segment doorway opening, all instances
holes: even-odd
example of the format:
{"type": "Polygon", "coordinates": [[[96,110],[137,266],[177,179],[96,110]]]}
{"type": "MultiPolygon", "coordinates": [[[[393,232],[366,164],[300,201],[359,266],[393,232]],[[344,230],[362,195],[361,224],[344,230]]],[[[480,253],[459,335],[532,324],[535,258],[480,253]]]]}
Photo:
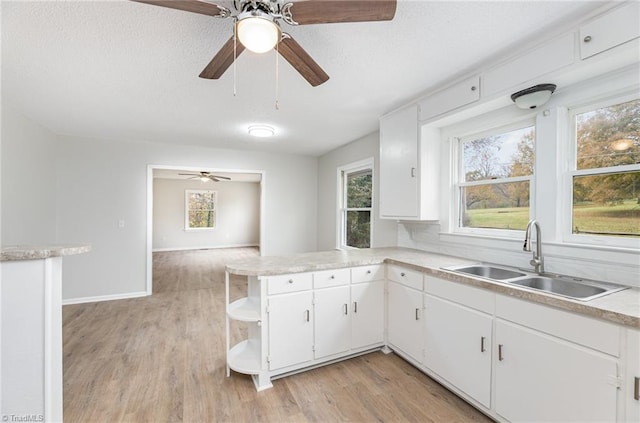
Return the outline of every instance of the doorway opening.
{"type": "Polygon", "coordinates": [[[265,172],[260,170],[247,170],[212,168],[196,168],[191,166],[149,165],[147,173],[147,233],[146,294],[151,295],[154,291],[153,262],[154,252],[185,251],[239,248],[257,248],[261,253],[264,236],[264,226],[263,217],[265,185],[265,172]]]}

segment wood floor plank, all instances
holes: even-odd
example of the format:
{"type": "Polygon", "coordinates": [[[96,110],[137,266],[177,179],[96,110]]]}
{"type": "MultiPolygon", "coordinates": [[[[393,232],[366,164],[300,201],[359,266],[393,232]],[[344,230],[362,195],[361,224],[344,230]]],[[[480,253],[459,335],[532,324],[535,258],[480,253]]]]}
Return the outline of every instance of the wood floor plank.
{"type": "MultiPolygon", "coordinates": [[[[63,307],[64,365],[64,422],[279,422],[485,422],[490,420],[462,400],[394,354],[377,352],[274,381],[274,388],[257,393],[250,376],[233,373],[231,378],[226,377],[225,342],[224,265],[229,261],[256,256],[259,252],[253,248],[153,253],[154,294],[150,297],[67,306],[63,307]]],[[[233,275],[230,284],[232,300],[246,295],[247,278],[233,275]]],[[[236,343],[246,337],[246,324],[232,321],[231,334],[236,343]]]]}

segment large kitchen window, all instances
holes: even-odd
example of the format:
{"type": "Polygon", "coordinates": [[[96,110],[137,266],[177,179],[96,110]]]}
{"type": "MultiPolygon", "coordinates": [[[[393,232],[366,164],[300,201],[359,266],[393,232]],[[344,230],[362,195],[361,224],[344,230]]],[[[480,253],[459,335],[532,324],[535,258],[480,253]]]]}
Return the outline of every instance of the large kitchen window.
{"type": "Polygon", "coordinates": [[[568,174],[567,190],[571,193],[566,215],[570,225],[566,225],[568,237],[573,241],[599,244],[626,245],[630,238],[636,238],[633,243],[637,245],[637,237],[640,237],[640,100],[636,97],[620,98],[573,109],[570,114],[573,156],[568,174]]]}
{"type": "Polygon", "coordinates": [[[212,190],[185,190],[185,230],[210,230],[215,228],[216,216],[217,192],[212,190]]]}
{"type": "Polygon", "coordinates": [[[339,168],[340,196],[339,222],[340,240],[340,248],[367,248],[371,247],[373,188],[373,159],[368,159],[363,161],[355,163],[339,168]]]}
{"type": "Polygon", "coordinates": [[[527,121],[459,139],[459,169],[457,189],[457,227],[460,232],[491,233],[497,231],[524,230],[530,218],[530,210],[532,195],[532,180],[534,165],[535,126],[532,121],[527,121]]]}

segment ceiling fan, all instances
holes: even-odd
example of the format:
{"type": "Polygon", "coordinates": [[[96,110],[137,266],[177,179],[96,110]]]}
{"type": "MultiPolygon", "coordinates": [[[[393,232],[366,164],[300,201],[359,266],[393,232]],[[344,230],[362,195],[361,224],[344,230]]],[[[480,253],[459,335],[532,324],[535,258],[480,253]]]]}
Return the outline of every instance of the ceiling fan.
{"type": "Polygon", "coordinates": [[[210,180],[215,182],[219,182],[221,180],[231,180],[231,178],[218,175],[214,175],[210,172],[203,171],[196,173],[178,173],[178,175],[183,176],[193,176],[186,179],[199,179],[204,182],[208,182],[210,180]]]}
{"type": "Polygon", "coordinates": [[[219,79],[239,55],[246,49],[259,53],[269,51],[277,46],[277,51],[313,86],[317,86],[327,81],[329,77],[324,71],[298,43],[288,34],[281,31],[280,20],[292,26],[315,24],[378,21],[392,20],[395,14],[397,0],[302,0],[298,1],[278,0],[234,0],[235,13],[225,7],[202,0],[131,0],[149,4],[222,18],[232,17],[235,23],[234,33],[204,69],[199,76],[206,79],[219,79]],[[239,42],[235,42],[235,33],[239,42]]]}

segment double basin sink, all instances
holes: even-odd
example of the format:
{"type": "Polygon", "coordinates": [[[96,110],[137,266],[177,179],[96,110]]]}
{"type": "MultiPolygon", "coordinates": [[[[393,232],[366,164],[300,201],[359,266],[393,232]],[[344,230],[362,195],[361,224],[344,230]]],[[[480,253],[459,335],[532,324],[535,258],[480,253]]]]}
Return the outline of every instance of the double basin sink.
{"type": "Polygon", "coordinates": [[[458,273],[510,284],[576,300],[587,301],[626,289],[627,287],[606,283],[560,275],[544,273],[540,275],[527,273],[486,264],[471,265],[447,267],[442,269],[458,273]]]}

